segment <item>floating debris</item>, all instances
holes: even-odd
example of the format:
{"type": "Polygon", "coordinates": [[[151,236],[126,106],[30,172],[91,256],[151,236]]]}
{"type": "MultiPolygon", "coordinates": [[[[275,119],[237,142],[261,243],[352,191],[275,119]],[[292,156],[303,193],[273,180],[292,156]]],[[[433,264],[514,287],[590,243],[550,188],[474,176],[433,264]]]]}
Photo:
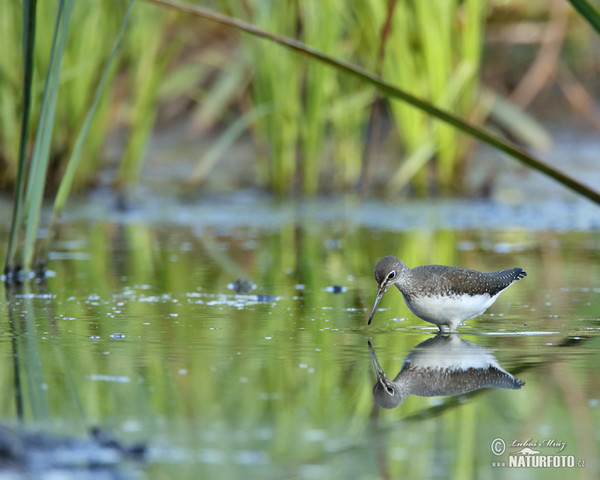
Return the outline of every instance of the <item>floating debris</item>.
{"type": "Polygon", "coordinates": [[[130,382],[130,378],[126,376],[112,375],[92,374],[89,378],[94,381],[100,381],[118,383],[128,383],[130,382]]]}
{"type": "Polygon", "coordinates": [[[278,300],[278,297],[269,295],[264,295],[260,294],[262,295],[256,295],[256,298],[258,302],[273,302],[278,300]]]}
{"type": "Polygon", "coordinates": [[[346,287],[338,285],[331,285],[333,286],[326,287],[325,290],[331,293],[338,294],[346,292],[346,287]]]}
{"type": "Polygon", "coordinates": [[[239,294],[245,294],[249,293],[257,287],[253,284],[251,280],[246,278],[239,278],[232,283],[228,284],[228,288],[234,291],[239,294]]]}

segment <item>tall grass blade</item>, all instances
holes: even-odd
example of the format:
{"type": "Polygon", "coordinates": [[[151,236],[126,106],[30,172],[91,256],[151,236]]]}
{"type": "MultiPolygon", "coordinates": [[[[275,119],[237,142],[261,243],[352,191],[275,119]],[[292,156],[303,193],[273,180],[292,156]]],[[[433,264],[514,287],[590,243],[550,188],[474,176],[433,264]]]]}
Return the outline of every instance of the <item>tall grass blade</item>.
{"type": "Polygon", "coordinates": [[[399,191],[410,183],[411,179],[415,177],[416,173],[423,169],[435,154],[436,150],[436,146],[432,140],[427,139],[418,147],[411,152],[404,160],[402,165],[397,170],[391,178],[387,187],[390,192],[395,192],[399,191]]]}
{"type": "Polygon", "coordinates": [[[600,193],[562,172],[536,158],[520,148],[474,125],[447,111],[441,109],[382,80],[375,75],[359,67],[348,62],[338,60],[321,52],[307,46],[296,40],[267,32],[251,24],[200,7],[164,0],[143,0],[147,2],[184,12],[232,27],[258,37],[264,38],[324,63],[374,86],[384,95],[401,100],[434,117],[454,127],[507,154],[526,166],[536,170],[600,205],[600,193]]]}
{"type": "Polygon", "coordinates": [[[538,122],[525,112],[501,96],[489,90],[485,90],[481,93],[480,100],[480,104],[485,106],[486,110],[489,110],[491,118],[514,138],[520,143],[538,150],[548,150],[552,144],[552,139],[550,135],[538,122]]]}
{"type": "Polygon", "coordinates": [[[5,263],[5,272],[7,280],[12,279],[12,275],[17,267],[14,261],[17,245],[17,238],[23,228],[22,221],[23,196],[26,174],[27,147],[29,135],[29,121],[31,109],[31,95],[34,63],[33,63],[35,39],[37,0],[26,0],[23,4],[23,101],[19,150],[17,179],[15,187],[12,221],[10,234],[5,263]]]}
{"type": "Polygon", "coordinates": [[[34,253],[35,242],[39,223],[47,170],[49,161],[50,145],[60,78],[60,70],[67,39],[70,20],[75,0],[61,0],[59,4],[52,47],[51,60],[46,78],[40,116],[31,163],[25,199],[26,226],[24,252],[24,268],[27,270],[31,269],[34,253]]]}
{"type": "Polygon", "coordinates": [[[179,42],[172,42],[165,46],[163,38],[167,31],[170,23],[170,15],[156,16],[148,6],[138,4],[128,32],[127,40],[133,74],[134,88],[128,117],[129,129],[127,136],[127,144],[116,173],[113,185],[117,190],[123,190],[127,193],[128,188],[139,180],[143,163],[145,150],[157,116],[157,107],[156,102],[157,92],[164,73],[173,56],[182,48],[183,44],[179,42]],[[148,34],[150,28],[152,35],[148,34]]]}
{"type": "Polygon", "coordinates": [[[244,133],[253,122],[271,111],[265,106],[259,106],[239,118],[229,126],[225,132],[218,138],[202,157],[186,183],[189,186],[196,186],[203,182],[211,168],[215,165],[237,138],[244,133]]]}
{"type": "MultiPolygon", "coordinates": [[[[377,95],[371,106],[369,119],[367,125],[362,155],[361,173],[359,183],[359,190],[363,198],[368,191],[371,179],[371,165],[374,154],[374,149],[375,141],[373,137],[378,134],[381,125],[382,103],[380,96],[377,95]]],[[[380,76],[382,71],[385,52],[386,43],[388,39],[397,2],[397,0],[388,0],[386,16],[385,21],[381,29],[379,39],[379,45],[375,73],[380,76]]]]}
{"type": "Polygon", "coordinates": [[[93,100],[77,138],[64,175],[59,187],[54,203],[53,210],[43,250],[39,258],[46,259],[50,242],[53,236],[56,223],[63,209],[69,195],[75,176],[94,115],[98,106],[104,87],[112,65],[128,23],[135,0],[130,0],[112,49],[103,70],[95,92],[93,100]]]}
{"type": "Polygon", "coordinates": [[[568,0],[571,4],[579,13],[583,18],[589,22],[591,26],[595,29],[597,33],[600,33],[600,15],[596,9],[586,0],[568,0]]]}

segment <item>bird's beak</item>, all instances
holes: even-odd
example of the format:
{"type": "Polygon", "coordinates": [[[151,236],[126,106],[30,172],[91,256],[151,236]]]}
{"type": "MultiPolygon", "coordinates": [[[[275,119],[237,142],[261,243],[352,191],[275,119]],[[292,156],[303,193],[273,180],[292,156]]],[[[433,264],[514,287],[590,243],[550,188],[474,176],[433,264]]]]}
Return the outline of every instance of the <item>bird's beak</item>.
{"type": "Polygon", "coordinates": [[[374,351],[373,347],[370,341],[368,341],[369,350],[371,358],[375,371],[377,378],[377,382],[381,384],[385,388],[390,381],[388,377],[387,377],[379,363],[374,351]]]}
{"type": "Polygon", "coordinates": [[[368,325],[370,325],[372,321],[372,319],[379,304],[384,294],[387,290],[388,287],[384,286],[379,286],[377,292],[375,300],[372,309],[368,318],[368,325]]]}

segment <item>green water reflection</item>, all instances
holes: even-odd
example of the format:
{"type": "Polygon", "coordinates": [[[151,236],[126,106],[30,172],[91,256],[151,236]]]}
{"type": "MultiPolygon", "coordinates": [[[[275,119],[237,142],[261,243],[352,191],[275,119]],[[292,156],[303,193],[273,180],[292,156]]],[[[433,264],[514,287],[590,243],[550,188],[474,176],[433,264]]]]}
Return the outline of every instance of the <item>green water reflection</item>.
{"type": "MultiPolygon", "coordinates": [[[[44,286],[36,284],[5,294],[0,340],[1,418],[11,423],[21,416],[25,424],[51,432],[81,435],[94,424],[117,432],[120,438],[148,442],[151,460],[139,469],[149,478],[511,478],[516,470],[495,465],[522,448],[511,447],[512,441],[565,442],[562,454],[585,460],[584,468],[520,469],[526,478],[596,478],[600,427],[600,240],[595,233],[535,233],[524,231],[430,231],[392,232],[342,228],[327,224],[301,225],[292,222],[277,229],[242,228],[194,230],[190,227],[152,227],[141,224],[65,225],[49,268],[55,273],[44,286]],[[492,353],[502,368],[527,383],[519,390],[487,389],[456,396],[426,398],[410,395],[398,407],[387,412],[374,405],[372,392],[375,376],[367,343],[371,339],[383,368],[395,374],[416,345],[432,337],[437,328],[414,317],[396,292],[385,297],[372,327],[364,325],[377,288],[370,272],[378,258],[393,253],[411,266],[432,263],[456,265],[488,271],[520,265],[530,276],[505,291],[485,315],[459,327],[462,337],[492,353]],[[238,278],[250,278],[257,288],[243,295],[228,288],[238,278]],[[504,455],[493,455],[490,444],[498,437],[507,444],[504,455]],[[330,286],[345,287],[334,294],[330,286]]],[[[555,455],[557,446],[537,446],[542,455],[555,455]]]]}

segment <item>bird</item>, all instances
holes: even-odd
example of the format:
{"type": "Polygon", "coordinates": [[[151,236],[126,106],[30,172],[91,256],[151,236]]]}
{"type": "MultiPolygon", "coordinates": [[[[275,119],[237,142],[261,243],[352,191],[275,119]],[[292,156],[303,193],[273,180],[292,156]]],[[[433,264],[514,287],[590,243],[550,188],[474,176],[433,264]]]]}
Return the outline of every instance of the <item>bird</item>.
{"type": "Polygon", "coordinates": [[[378,405],[388,409],[395,408],[410,394],[424,397],[454,395],[466,393],[485,388],[520,389],[525,383],[500,367],[497,360],[489,350],[475,343],[463,339],[458,335],[451,335],[438,333],[435,337],[429,338],[415,347],[404,360],[400,371],[393,380],[387,377],[377,359],[372,343],[368,341],[369,351],[376,375],[376,382],[373,388],[373,398],[378,405]]]}
{"type": "Polygon", "coordinates": [[[383,256],[374,268],[374,276],[378,286],[374,303],[368,319],[368,325],[370,325],[376,310],[385,292],[394,284],[400,291],[409,309],[418,317],[437,326],[440,332],[444,332],[446,326],[452,333],[464,321],[480,316],[493,304],[502,291],[528,274],[521,268],[516,268],[486,273],[459,267],[436,265],[429,265],[410,268],[395,256],[383,256]]]}

